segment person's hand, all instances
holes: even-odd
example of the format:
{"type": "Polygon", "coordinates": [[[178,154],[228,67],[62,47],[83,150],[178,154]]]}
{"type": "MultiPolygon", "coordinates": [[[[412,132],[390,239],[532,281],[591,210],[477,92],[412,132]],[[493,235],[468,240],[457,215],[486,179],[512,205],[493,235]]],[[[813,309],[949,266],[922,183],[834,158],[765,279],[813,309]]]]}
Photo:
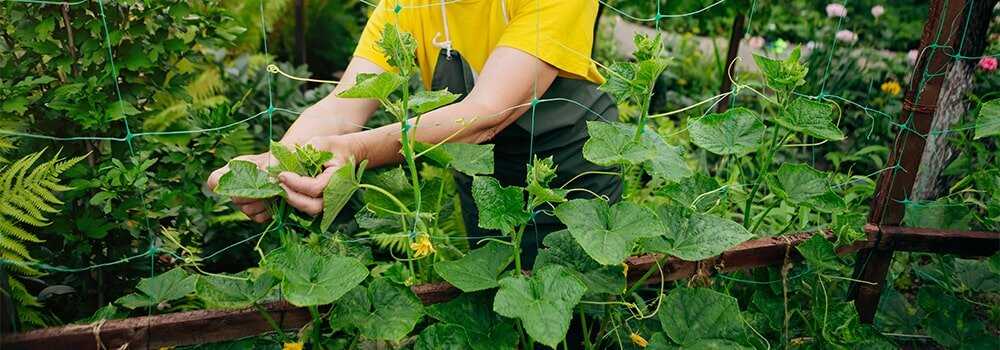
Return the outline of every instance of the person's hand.
{"type": "MultiPolygon", "coordinates": [[[[242,212],[256,222],[261,223],[268,221],[271,217],[267,209],[268,200],[264,199],[256,199],[233,197],[232,200],[242,212]]],[[[249,161],[257,164],[260,169],[265,170],[270,165],[277,164],[277,160],[269,152],[252,155],[244,155],[233,159],[249,161]]],[[[207,185],[210,190],[214,190],[217,186],[221,177],[230,171],[227,163],[227,165],[213,171],[207,180],[207,185]]]]}
{"type": "Polygon", "coordinates": [[[315,177],[302,176],[291,172],[283,172],[278,175],[279,184],[287,193],[286,199],[288,204],[305,213],[315,216],[323,211],[323,191],[334,172],[355,156],[352,145],[347,141],[345,136],[339,135],[338,136],[316,137],[307,142],[317,149],[334,153],[334,158],[324,164],[324,171],[315,177]]]}

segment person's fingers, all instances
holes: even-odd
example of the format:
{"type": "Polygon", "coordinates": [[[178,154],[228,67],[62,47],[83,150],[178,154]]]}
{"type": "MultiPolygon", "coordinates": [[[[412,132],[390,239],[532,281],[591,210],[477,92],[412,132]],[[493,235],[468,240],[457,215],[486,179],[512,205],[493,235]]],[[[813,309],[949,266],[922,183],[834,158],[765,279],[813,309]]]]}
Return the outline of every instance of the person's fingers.
{"type": "Polygon", "coordinates": [[[311,197],[320,197],[336,168],[326,168],[321,174],[316,177],[311,177],[303,176],[290,172],[283,172],[279,174],[278,178],[281,183],[289,188],[293,191],[311,197]]]}
{"type": "Polygon", "coordinates": [[[266,203],[262,201],[255,202],[243,205],[240,206],[240,210],[244,213],[249,217],[254,217],[254,216],[263,212],[266,212],[267,208],[266,203]]]}
{"type": "Polygon", "coordinates": [[[321,212],[323,203],[321,198],[315,198],[295,191],[287,185],[282,184],[281,186],[285,189],[287,203],[300,210],[310,215],[316,215],[321,212]]]}
{"type": "Polygon", "coordinates": [[[271,218],[270,214],[266,212],[262,212],[252,217],[252,220],[258,223],[264,223],[270,220],[271,218]]]}
{"type": "Polygon", "coordinates": [[[262,202],[262,200],[260,199],[249,198],[237,197],[231,197],[232,202],[237,205],[244,205],[256,202],[262,202]]]}

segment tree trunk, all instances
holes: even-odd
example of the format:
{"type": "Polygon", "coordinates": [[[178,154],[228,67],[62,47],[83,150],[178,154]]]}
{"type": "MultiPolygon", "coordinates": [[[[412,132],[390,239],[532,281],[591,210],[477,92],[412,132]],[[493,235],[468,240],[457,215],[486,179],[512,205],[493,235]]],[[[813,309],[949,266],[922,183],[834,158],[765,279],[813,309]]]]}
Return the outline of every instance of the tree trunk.
{"type": "MultiPolygon", "coordinates": [[[[956,58],[946,72],[945,79],[937,103],[937,107],[931,127],[931,131],[926,138],[926,144],[912,193],[911,200],[935,199],[948,189],[948,184],[940,180],[941,171],[956,157],[954,146],[949,144],[948,138],[954,136],[944,131],[953,128],[968,112],[970,104],[965,96],[973,87],[973,76],[978,59],[962,59],[956,58]]],[[[997,5],[997,0],[972,2],[966,13],[971,10],[971,16],[954,35],[962,36],[960,48],[937,48],[941,50],[946,50],[951,54],[958,54],[974,57],[982,55],[986,46],[987,31],[989,27],[993,8],[997,5]]]]}

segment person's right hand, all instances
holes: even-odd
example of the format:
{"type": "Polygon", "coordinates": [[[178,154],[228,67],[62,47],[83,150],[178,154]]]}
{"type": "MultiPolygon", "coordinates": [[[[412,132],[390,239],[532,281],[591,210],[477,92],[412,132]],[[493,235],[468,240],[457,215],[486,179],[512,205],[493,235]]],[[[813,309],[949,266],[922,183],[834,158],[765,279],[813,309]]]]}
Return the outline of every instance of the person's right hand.
{"type": "MultiPolygon", "coordinates": [[[[230,198],[239,208],[242,212],[256,222],[263,223],[271,219],[271,215],[268,211],[268,199],[255,199],[236,197],[230,198]]],[[[279,163],[269,152],[259,154],[239,156],[233,159],[238,160],[250,161],[257,164],[259,168],[266,171],[268,166],[279,163]]],[[[229,171],[228,163],[227,165],[213,171],[210,175],[206,182],[209,189],[214,191],[218,184],[221,177],[229,171]]]]}

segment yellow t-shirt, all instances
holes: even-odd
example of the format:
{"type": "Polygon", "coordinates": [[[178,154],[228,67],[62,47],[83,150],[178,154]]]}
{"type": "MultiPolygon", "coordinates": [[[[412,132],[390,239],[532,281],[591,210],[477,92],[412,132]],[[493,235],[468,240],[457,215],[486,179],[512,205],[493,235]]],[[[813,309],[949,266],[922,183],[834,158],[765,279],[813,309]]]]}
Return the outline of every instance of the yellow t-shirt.
{"type": "MultiPolygon", "coordinates": [[[[514,48],[535,56],[560,70],[559,76],[586,80],[599,84],[605,82],[591,58],[594,25],[598,8],[598,0],[445,0],[448,33],[453,49],[458,51],[478,76],[491,52],[498,46],[514,48]]],[[[370,60],[387,71],[393,71],[377,45],[385,24],[390,23],[413,35],[418,44],[416,54],[422,81],[428,89],[441,48],[434,45],[435,40],[439,43],[445,41],[446,34],[442,18],[441,2],[437,0],[382,0],[375,9],[364,29],[354,55],[370,60]]]]}

